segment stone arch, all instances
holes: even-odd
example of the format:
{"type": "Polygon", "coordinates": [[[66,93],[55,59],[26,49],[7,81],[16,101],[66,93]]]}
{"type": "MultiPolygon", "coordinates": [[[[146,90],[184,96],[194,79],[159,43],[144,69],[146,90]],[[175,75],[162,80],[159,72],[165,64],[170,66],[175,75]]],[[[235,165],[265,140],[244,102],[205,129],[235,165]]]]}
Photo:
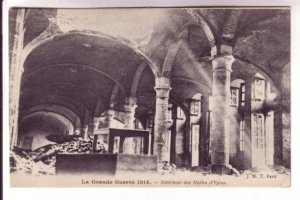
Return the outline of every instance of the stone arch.
{"type": "Polygon", "coordinates": [[[230,14],[223,28],[222,37],[225,38],[230,39],[230,40],[234,39],[235,35],[235,34],[239,20],[240,14],[241,16],[242,11],[238,9],[233,9],[235,10],[231,10],[230,14]]]}
{"type": "Polygon", "coordinates": [[[112,94],[111,92],[110,103],[110,109],[113,108],[114,108],[117,95],[120,88],[119,85],[116,84],[113,89],[112,94]]]}
{"type": "Polygon", "coordinates": [[[254,78],[255,74],[258,73],[262,75],[270,84],[272,88],[273,88],[275,93],[278,95],[280,94],[280,90],[277,88],[280,88],[278,84],[277,85],[270,74],[272,73],[265,70],[261,67],[249,61],[238,57],[234,57],[236,61],[242,62],[240,63],[247,65],[244,67],[251,67],[255,69],[253,72],[248,73],[248,77],[239,77],[245,80],[254,78]]]}
{"type": "Polygon", "coordinates": [[[187,13],[191,16],[192,20],[183,25],[181,29],[180,28],[176,34],[181,35],[182,35],[187,28],[192,25],[200,25],[204,32],[208,40],[211,47],[211,56],[213,56],[217,55],[217,50],[215,36],[210,26],[206,20],[201,14],[197,13],[196,13],[191,9],[186,9],[187,13]]]}
{"type": "Polygon", "coordinates": [[[55,112],[49,111],[36,111],[29,113],[22,118],[20,124],[21,126],[23,121],[28,120],[33,117],[37,117],[43,115],[49,117],[49,116],[55,119],[62,124],[63,124],[66,129],[67,131],[68,129],[68,135],[72,135],[74,132],[74,126],[70,120],[64,116],[55,112]]]}
{"type": "Polygon", "coordinates": [[[18,139],[20,147],[29,149],[34,150],[43,146],[55,143],[47,139],[47,136],[54,134],[65,135],[70,135],[74,134],[74,127],[72,123],[68,119],[61,115],[54,112],[42,111],[38,111],[36,112],[30,113],[21,119],[23,120],[20,122],[18,139]],[[24,142],[30,138],[30,144],[26,144],[24,147],[24,142]]]}
{"type": "Polygon", "coordinates": [[[138,87],[138,86],[143,73],[146,67],[147,63],[146,62],[142,62],[144,63],[141,63],[138,67],[134,77],[133,80],[131,88],[130,95],[131,97],[136,98],[137,94],[136,95],[138,87]]]}
{"type": "Polygon", "coordinates": [[[238,84],[242,82],[245,82],[245,80],[241,78],[235,78],[231,80],[231,84],[232,86],[236,86],[238,84]]]}
{"type": "Polygon", "coordinates": [[[61,105],[52,104],[40,104],[32,107],[26,112],[20,116],[21,118],[31,113],[42,111],[53,112],[57,113],[63,116],[71,121],[75,129],[76,128],[80,128],[81,126],[81,120],[79,116],[73,111],[66,107],[61,105]]]}
{"type": "Polygon", "coordinates": [[[194,94],[191,99],[196,100],[201,100],[202,94],[198,92],[199,93],[194,94]]]}
{"type": "Polygon", "coordinates": [[[201,93],[207,95],[211,93],[211,89],[209,88],[205,85],[197,81],[191,79],[183,78],[176,77],[176,78],[171,79],[173,80],[184,81],[195,84],[199,89],[201,93]]]}
{"type": "Polygon", "coordinates": [[[84,64],[66,63],[59,63],[57,64],[53,64],[42,67],[40,67],[32,71],[28,74],[25,75],[23,79],[23,82],[27,82],[25,81],[30,78],[33,74],[42,70],[48,69],[49,68],[65,66],[69,66],[86,68],[92,71],[100,74],[108,78],[117,84],[124,93],[126,91],[119,81],[115,79],[111,76],[105,73],[93,66],[91,66],[84,64]]]}
{"type": "Polygon", "coordinates": [[[189,113],[188,108],[186,107],[187,106],[182,103],[177,102],[177,101],[172,98],[169,98],[169,101],[176,106],[180,107],[184,113],[186,117],[189,113]]]}
{"type": "Polygon", "coordinates": [[[65,96],[57,95],[51,94],[53,95],[49,95],[42,97],[44,98],[40,99],[41,100],[32,106],[44,105],[45,104],[56,105],[64,107],[70,110],[75,113],[76,113],[77,117],[78,115],[82,122],[83,121],[84,113],[83,111],[87,110],[86,106],[84,105],[80,102],[76,100],[65,96]],[[69,102],[71,102],[75,105],[73,106],[79,106],[77,107],[81,109],[79,110],[75,110],[72,106],[68,106],[62,103],[54,102],[50,102],[45,100],[52,99],[54,98],[58,98],[66,100],[69,102]]]}
{"type": "Polygon", "coordinates": [[[59,85],[65,85],[65,86],[77,88],[88,92],[90,94],[96,98],[101,98],[101,96],[100,96],[94,92],[90,89],[86,87],[77,85],[75,84],[73,84],[69,82],[54,82],[55,86],[56,84],[59,85]]]}
{"type": "Polygon", "coordinates": [[[141,50],[135,44],[130,41],[127,40],[120,37],[115,37],[95,31],[87,30],[75,30],[64,33],[58,32],[49,32],[49,28],[47,28],[44,32],[24,47],[22,56],[22,60],[21,65],[23,66],[24,63],[29,54],[35,49],[40,46],[55,39],[55,38],[69,35],[74,34],[76,33],[81,34],[88,36],[100,37],[119,42],[120,43],[130,48],[145,60],[151,69],[155,77],[157,77],[159,73],[158,66],[151,60],[150,56],[147,55],[141,50]]]}
{"type": "Polygon", "coordinates": [[[182,41],[181,39],[180,41],[174,42],[176,43],[171,43],[168,48],[167,53],[165,57],[165,58],[162,71],[162,75],[168,77],[170,77],[172,72],[172,68],[174,64],[175,59],[178,51],[181,45],[182,41]]]}

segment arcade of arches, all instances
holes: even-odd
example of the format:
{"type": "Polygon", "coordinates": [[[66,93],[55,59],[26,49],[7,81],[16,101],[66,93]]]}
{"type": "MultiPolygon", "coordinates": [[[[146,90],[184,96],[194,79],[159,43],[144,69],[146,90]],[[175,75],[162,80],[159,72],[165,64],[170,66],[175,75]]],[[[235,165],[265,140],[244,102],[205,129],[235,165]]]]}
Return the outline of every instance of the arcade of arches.
{"type": "MultiPolygon", "coordinates": [[[[168,9],[133,9],[130,13],[125,10],[91,10],[87,13],[83,10],[45,9],[10,9],[10,109],[11,147],[18,146],[23,148],[34,149],[50,143],[45,137],[50,134],[80,135],[84,138],[91,137],[99,129],[109,127],[151,130],[149,153],[158,156],[159,161],[166,161],[181,166],[191,167],[212,165],[212,170],[219,171],[230,165],[237,169],[263,168],[274,165],[290,166],[290,11],[286,9],[251,9],[172,8],[168,9]]],[[[141,154],[142,138],[130,138],[124,140],[123,153],[134,154],[141,154]]],[[[115,146],[120,142],[116,137],[115,146]]]]}

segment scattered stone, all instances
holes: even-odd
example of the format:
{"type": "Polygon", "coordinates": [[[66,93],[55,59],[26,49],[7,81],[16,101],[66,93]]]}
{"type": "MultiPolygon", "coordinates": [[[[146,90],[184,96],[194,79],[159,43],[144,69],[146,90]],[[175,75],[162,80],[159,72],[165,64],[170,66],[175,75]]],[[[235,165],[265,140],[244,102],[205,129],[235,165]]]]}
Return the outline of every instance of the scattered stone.
{"type": "Polygon", "coordinates": [[[177,166],[175,164],[171,163],[171,164],[166,161],[158,163],[158,171],[162,174],[175,174],[176,170],[177,170],[177,166]]]}
{"type": "Polygon", "coordinates": [[[236,176],[240,176],[240,172],[236,169],[233,167],[231,166],[233,165],[228,165],[228,167],[230,170],[231,174],[236,176]]]}
{"type": "MultiPolygon", "coordinates": [[[[16,147],[11,151],[10,156],[10,173],[19,173],[37,175],[55,175],[55,169],[56,155],[59,153],[85,153],[87,154],[92,152],[92,143],[91,139],[89,140],[85,140],[82,138],[77,136],[71,138],[59,138],[61,140],[57,140],[60,142],[65,139],[65,142],[61,143],[54,144],[50,144],[37,149],[33,151],[27,150],[22,149],[18,147],[16,147]]],[[[96,151],[93,153],[103,153],[107,152],[107,145],[98,141],[96,148],[96,151]]],[[[52,139],[56,137],[52,135],[52,139]]]]}

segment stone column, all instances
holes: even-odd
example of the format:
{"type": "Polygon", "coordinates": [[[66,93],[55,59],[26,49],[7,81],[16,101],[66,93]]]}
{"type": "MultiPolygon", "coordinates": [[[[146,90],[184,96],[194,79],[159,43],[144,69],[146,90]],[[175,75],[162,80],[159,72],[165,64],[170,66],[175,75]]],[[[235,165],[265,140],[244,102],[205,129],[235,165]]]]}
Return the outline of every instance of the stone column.
{"type": "Polygon", "coordinates": [[[100,117],[94,117],[93,120],[93,132],[98,129],[99,129],[100,119],[100,117]]]}
{"type": "Polygon", "coordinates": [[[106,120],[105,118],[107,125],[107,127],[113,127],[114,125],[113,124],[113,120],[115,112],[116,111],[109,109],[111,110],[107,110],[106,116],[106,120]]]}
{"type": "Polygon", "coordinates": [[[244,115],[245,129],[244,142],[243,161],[243,168],[246,169],[250,169],[252,166],[252,140],[251,142],[252,134],[251,132],[252,128],[252,101],[253,91],[252,90],[253,80],[254,82],[253,78],[248,78],[250,79],[245,80],[245,96],[244,115]]]}
{"type": "Polygon", "coordinates": [[[201,101],[201,109],[200,128],[200,158],[199,162],[200,166],[205,166],[208,164],[206,163],[207,159],[208,151],[206,147],[208,142],[208,134],[209,134],[207,130],[207,114],[209,109],[208,108],[208,96],[202,96],[201,101]]]}
{"type": "Polygon", "coordinates": [[[23,47],[24,31],[25,31],[24,27],[25,9],[18,9],[16,17],[16,22],[15,31],[13,37],[13,44],[12,49],[10,55],[10,75],[10,95],[9,99],[10,103],[10,119],[9,117],[10,123],[10,147],[12,148],[17,145],[18,130],[19,100],[20,96],[21,78],[24,70],[23,68],[24,58],[23,51],[23,47]]]}
{"type": "Polygon", "coordinates": [[[172,119],[171,124],[172,122],[171,131],[171,140],[170,144],[171,144],[170,150],[171,152],[170,159],[170,163],[175,163],[176,161],[176,137],[177,121],[177,106],[173,106],[172,109],[172,119]]]}
{"type": "Polygon", "coordinates": [[[100,118],[96,117],[94,117],[92,123],[91,121],[89,125],[89,129],[88,133],[89,131],[89,136],[92,136],[93,137],[96,130],[98,130],[100,121],[100,118]]]}
{"type": "MultiPolygon", "coordinates": [[[[95,132],[99,129],[100,117],[94,117],[92,122],[90,124],[90,130],[88,132],[90,137],[91,135],[93,139],[92,148],[93,152],[97,151],[97,147],[98,137],[100,135],[95,135],[95,132]]],[[[103,141],[102,139],[101,141],[103,141]]]]}
{"type": "Polygon", "coordinates": [[[156,79],[156,87],[154,88],[156,91],[156,105],[154,123],[154,155],[157,155],[159,161],[164,161],[166,160],[166,156],[163,151],[163,147],[165,144],[165,137],[167,133],[168,129],[168,107],[169,93],[171,89],[170,85],[170,81],[169,78],[164,77],[160,77],[156,79]]]}
{"type": "MultiPolygon", "coordinates": [[[[128,104],[124,106],[125,111],[124,122],[124,128],[127,129],[134,129],[134,116],[135,112],[136,104],[130,101],[129,102],[128,104]]],[[[123,145],[123,153],[128,154],[134,154],[135,152],[136,138],[126,138],[123,145]]]]}
{"type": "Polygon", "coordinates": [[[82,136],[84,140],[88,140],[89,139],[88,130],[88,126],[86,123],[84,126],[83,124],[82,131],[82,136]]]}
{"type": "Polygon", "coordinates": [[[80,136],[81,132],[81,121],[79,117],[76,119],[75,127],[74,134],[75,135],[76,135],[80,136]]]}
{"type": "Polygon", "coordinates": [[[229,55],[225,55],[217,57],[212,60],[213,72],[212,100],[213,102],[212,113],[211,142],[211,149],[212,151],[211,156],[212,172],[220,174],[228,173],[227,166],[229,166],[229,117],[230,95],[230,84],[231,70],[232,64],[234,60],[233,56],[229,55]]]}
{"type": "Polygon", "coordinates": [[[97,103],[96,103],[94,116],[97,117],[99,117],[101,114],[101,108],[102,104],[101,100],[97,99],[97,103]]]}
{"type": "Polygon", "coordinates": [[[283,165],[283,137],[282,122],[283,124],[282,117],[282,113],[281,104],[280,104],[275,108],[274,113],[274,164],[277,165],[283,165]]]}
{"type": "Polygon", "coordinates": [[[82,129],[82,136],[84,140],[88,140],[89,139],[89,135],[88,131],[89,131],[90,114],[89,110],[86,110],[84,114],[83,124],[82,129]]]}
{"type": "MultiPolygon", "coordinates": [[[[108,128],[114,128],[115,126],[114,121],[115,111],[110,108],[110,109],[106,111],[105,116],[105,127],[108,128]]],[[[100,135],[98,137],[98,141],[100,141],[108,144],[109,146],[109,140],[108,136],[100,135]]],[[[116,136],[113,142],[114,146],[113,149],[114,151],[115,147],[119,147],[119,141],[120,141],[116,136]]]]}
{"type": "Polygon", "coordinates": [[[185,124],[185,128],[184,145],[184,166],[188,168],[189,167],[191,166],[191,160],[190,143],[190,139],[191,123],[190,106],[190,102],[187,102],[188,111],[186,115],[185,124]]]}

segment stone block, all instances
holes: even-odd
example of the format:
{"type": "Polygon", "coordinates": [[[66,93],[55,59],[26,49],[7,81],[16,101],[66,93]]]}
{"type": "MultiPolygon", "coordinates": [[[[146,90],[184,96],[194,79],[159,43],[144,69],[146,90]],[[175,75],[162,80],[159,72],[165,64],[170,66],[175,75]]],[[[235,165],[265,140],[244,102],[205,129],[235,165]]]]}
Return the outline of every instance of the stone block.
{"type": "Polygon", "coordinates": [[[144,172],[156,172],[157,170],[157,156],[151,155],[141,155],[123,154],[118,154],[117,159],[117,171],[125,171],[144,172]]]}
{"type": "Polygon", "coordinates": [[[212,165],[211,167],[211,171],[213,174],[226,175],[231,175],[232,173],[231,169],[227,167],[224,165],[212,165]]]}
{"type": "Polygon", "coordinates": [[[105,175],[115,175],[116,173],[131,172],[157,172],[157,156],[151,155],[142,155],[120,154],[58,154],[56,157],[56,174],[82,174],[105,175]]]}
{"type": "Polygon", "coordinates": [[[115,175],[116,171],[117,154],[57,154],[56,159],[56,174],[74,174],[78,175],[83,174],[92,174],[115,175]]]}

